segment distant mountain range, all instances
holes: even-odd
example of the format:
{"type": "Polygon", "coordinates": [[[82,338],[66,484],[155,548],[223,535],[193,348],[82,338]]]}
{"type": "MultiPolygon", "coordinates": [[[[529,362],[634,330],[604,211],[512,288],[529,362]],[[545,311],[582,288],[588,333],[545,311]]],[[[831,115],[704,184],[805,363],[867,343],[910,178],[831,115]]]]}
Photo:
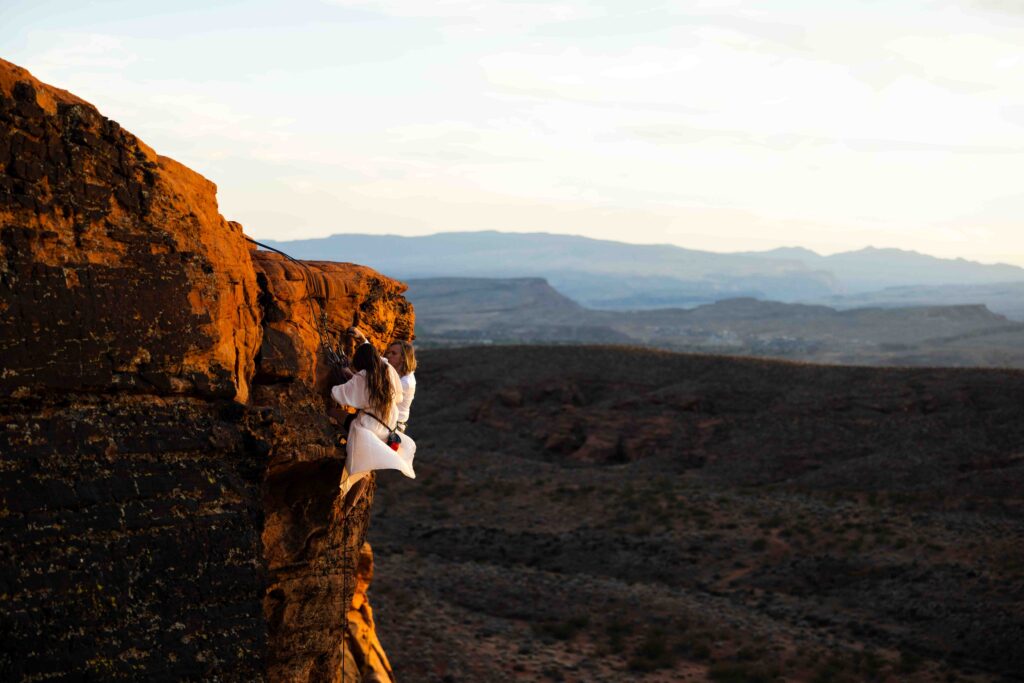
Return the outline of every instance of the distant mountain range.
{"type": "Polygon", "coordinates": [[[911,296],[914,304],[944,304],[952,297],[958,301],[990,305],[991,310],[1024,319],[1024,268],[1004,264],[988,265],[957,259],[941,259],[907,251],[869,248],[825,257],[801,248],[726,254],[686,249],[670,245],[640,245],[545,233],[505,233],[489,231],[409,237],[356,234],[335,235],[327,238],[268,243],[300,259],[359,262],[401,279],[444,277],[541,277],[576,302],[595,309],[632,310],[674,307],[689,308],[730,298],[745,297],[788,302],[827,303],[838,308],[848,307],[842,297],[868,297],[872,306],[891,306],[882,289],[914,287],[915,292],[892,292],[899,301],[911,296]],[[974,288],[960,296],[963,287],[974,288]]]}
{"type": "Polygon", "coordinates": [[[987,265],[962,259],[941,259],[906,250],[868,248],[824,256],[802,248],[784,248],[761,252],[749,252],[745,255],[775,259],[786,262],[796,261],[812,269],[830,272],[841,282],[846,294],[855,294],[885,288],[915,285],[955,285],[959,286],[1024,281],[1024,269],[1006,264],[987,265]]]}
{"type": "Polygon", "coordinates": [[[750,298],[728,299],[690,309],[671,308],[634,311],[589,310],[556,291],[541,279],[430,278],[409,280],[408,298],[416,308],[418,342],[423,346],[538,343],[643,345],[665,349],[770,357],[839,364],[1024,367],[1024,323],[1010,321],[980,305],[962,305],[838,310],[827,306],[763,301],[750,298]]]}
{"type": "Polygon", "coordinates": [[[982,304],[994,312],[1004,315],[1013,320],[1024,321],[1024,282],[1006,282],[994,284],[899,286],[845,296],[837,296],[821,299],[822,303],[842,309],[869,307],[879,307],[886,308],[916,306],[982,304]]]}

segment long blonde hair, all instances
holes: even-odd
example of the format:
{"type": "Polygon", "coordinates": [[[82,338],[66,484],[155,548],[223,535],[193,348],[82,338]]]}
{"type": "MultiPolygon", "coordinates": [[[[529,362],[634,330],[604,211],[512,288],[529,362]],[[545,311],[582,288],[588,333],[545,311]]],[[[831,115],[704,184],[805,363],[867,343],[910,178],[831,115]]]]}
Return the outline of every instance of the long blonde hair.
{"type": "Polygon", "coordinates": [[[416,370],[417,364],[414,347],[411,342],[403,340],[394,340],[390,345],[399,345],[401,350],[401,355],[403,363],[402,375],[407,375],[412,373],[416,370]]]}
{"type": "Polygon", "coordinates": [[[389,372],[390,367],[380,356],[372,345],[367,342],[358,347],[353,356],[352,363],[353,368],[357,371],[365,370],[369,407],[380,420],[387,420],[393,404],[393,389],[389,372]]]}

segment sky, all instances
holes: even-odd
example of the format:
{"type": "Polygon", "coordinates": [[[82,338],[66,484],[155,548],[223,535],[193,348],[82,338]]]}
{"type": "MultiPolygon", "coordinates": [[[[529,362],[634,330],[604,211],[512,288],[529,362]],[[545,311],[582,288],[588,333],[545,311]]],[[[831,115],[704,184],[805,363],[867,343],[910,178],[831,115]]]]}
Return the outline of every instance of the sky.
{"type": "Polygon", "coordinates": [[[419,235],[470,230],[550,232],[725,252],[803,246],[825,254],[873,246],[1024,266],[1024,0],[696,0],[692,2],[431,0],[151,1],[1,0],[0,56],[89,101],[163,155],[177,159],[217,183],[221,212],[255,237],[284,240],[344,233],[419,235]]]}

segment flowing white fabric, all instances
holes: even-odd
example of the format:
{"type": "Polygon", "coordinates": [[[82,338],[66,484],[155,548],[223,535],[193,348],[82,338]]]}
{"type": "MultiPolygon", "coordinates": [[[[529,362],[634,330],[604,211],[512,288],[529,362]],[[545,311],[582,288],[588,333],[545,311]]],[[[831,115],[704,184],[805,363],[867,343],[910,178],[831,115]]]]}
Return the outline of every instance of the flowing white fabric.
{"type": "Polygon", "coordinates": [[[387,415],[376,415],[389,426],[383,425],[364,411],[370,410],[366,382],[366,370],[360,371],[344,384],[334,386],[331,391],[332,398],[341,405],[351,406],[362,410],[350,426],[346,447],[347,455],[345,469],[340,487],[343,495],[358,481],[371,471],[382,469],[397,469],[410,478],[416,478],[412,464],[417,446],[411,437],[403,433],[398,451],[393,450],[385,443],[390,427],[394,427],[398,420],[398,404],[402,398],[401,380],[392,366],[387,366],[392,390],[392,406],[387,415]]]}

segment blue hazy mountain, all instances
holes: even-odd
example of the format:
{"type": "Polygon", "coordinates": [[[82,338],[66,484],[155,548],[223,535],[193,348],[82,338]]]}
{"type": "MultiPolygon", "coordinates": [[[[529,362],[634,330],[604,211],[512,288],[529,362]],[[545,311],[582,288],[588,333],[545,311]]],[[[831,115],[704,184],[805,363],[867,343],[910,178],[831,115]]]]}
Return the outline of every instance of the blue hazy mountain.
{"type": "Polygon", "coordinates": [[[745,255],[776,259],[786,263],[797,261],[812,269],[824,270],[833,274],[842,285],[846,294],[858,294],[885,288],[928,285],[984,285],[1020,281],[1024,281],[1024,269],[1006,264],[986,265],[962,259],[942,259],[906,250],[868,247],[864,249],[822,256],[810,250],[797,247],[760,252],[746,252],[745,255]]]}
{"type": "Polygon", "coordinates": [[[546,233],[506,233],[487,231],[443,233],[419,237],[355,234],[336,235],[324,238],[268,243],[298,258],[362,263],[401,279],[443,277],[546,278],[557,290],[586,307],[614,310],[691,307],[731,298],[744,297],[790,302],[828,301],[837,306],[837,297],[856,295],[890,287],[980,285],[1024,281],[1024,269],[1007,265],[986,265],[958,259],[941,259],[907,251],[869,248],[825,257],[803,248],[785,248],[762,252],[717,253],[664,245],[641,245],[546,233]]]}
{"type": "Polygon", "coordinates": [[[618,344],[650,346],[667,350],[785,358],[792,360],[842,364],[1024,367],[1024,323],[1012,321],[978,304],[895,307],[863,307],[841,310],[828,306],[755,300],[747,298],[728,299],[687,309],[674,308],[621,311],[588,309],[566,297],[538,278],[429,278],[408,280],[407,298],[415,305],[417,342],[422,346],[461,346],[483,344],[618,344]]]}

